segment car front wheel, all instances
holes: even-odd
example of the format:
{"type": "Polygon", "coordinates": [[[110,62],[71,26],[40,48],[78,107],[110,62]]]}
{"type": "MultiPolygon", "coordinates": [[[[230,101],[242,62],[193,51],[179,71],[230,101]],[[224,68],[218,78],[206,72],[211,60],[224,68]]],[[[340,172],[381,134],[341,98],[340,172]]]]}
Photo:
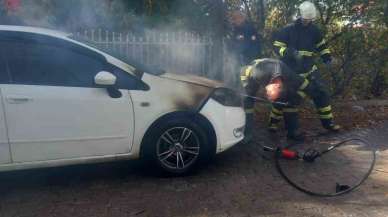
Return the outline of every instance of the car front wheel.
{"type": "Polygon", "coordinates": [[[212,155],[208,137],[203,129],[196,122],[179,118],[180,119],[174,119],[161,124],[155,128],[151,135],[151,139],[147,143],[145,149],[145,157],[152,161],[158,168],[170,173],[180,175],[185,174],[195,169],[198,165],[207,161],[212,155]]]}

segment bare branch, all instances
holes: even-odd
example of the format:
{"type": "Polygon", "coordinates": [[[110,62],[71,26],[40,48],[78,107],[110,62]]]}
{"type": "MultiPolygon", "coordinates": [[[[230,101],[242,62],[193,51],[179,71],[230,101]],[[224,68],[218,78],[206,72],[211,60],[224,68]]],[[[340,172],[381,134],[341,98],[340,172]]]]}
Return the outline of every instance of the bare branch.
{"type": "Polygon", "coordinates": [[[251,11],[248,3],[247,0],[242,0],[243,3],[247,11],[247,14],[250,21],[253,22],[253,19],[251,11]]]}

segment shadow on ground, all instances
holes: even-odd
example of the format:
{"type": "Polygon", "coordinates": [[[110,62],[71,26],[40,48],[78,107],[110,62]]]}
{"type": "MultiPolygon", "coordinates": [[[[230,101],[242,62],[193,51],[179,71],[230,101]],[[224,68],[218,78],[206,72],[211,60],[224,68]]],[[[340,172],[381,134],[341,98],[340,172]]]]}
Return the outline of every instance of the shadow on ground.
{"type": "MultiPolygon", "coordinates": [[[[0,174],[0,217],[19,216],[138,216],[351,216],[388,216],[388,174],[384,170],[388,165],[387,155],[388,139],[386,134],[388,123],[376,128],[343,133],[335,137],[340,138],[354,135],[369,139],[381,149],[376,169],[368,181],[358,190],[350,194],[336,198],[327,199],[311,197],[297,191],[287,184],[278,174],[269,155],[263,157],[260,146],[256,143],[246,144],[241,144],[216,157],[214,162],[191,176],[178,178],[156,177],[151,175],[135,161],[76,166],[4,173],[0,174]]],[[[281,140],[269,142],[267,132],[257,129],[257,136],[254,141],[264,144],[278,144],[281,140]]]]}

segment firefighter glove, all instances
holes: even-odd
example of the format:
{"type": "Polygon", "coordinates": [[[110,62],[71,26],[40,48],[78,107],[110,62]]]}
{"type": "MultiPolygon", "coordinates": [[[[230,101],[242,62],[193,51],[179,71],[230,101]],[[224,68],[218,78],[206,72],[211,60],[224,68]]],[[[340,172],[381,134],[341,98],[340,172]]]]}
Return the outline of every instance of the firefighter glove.
{"type": "Polygon", "coordinates": [[[291,47],[287,49],[286,52],[286,56],[290,57],[298,61],[299,61],[304,57],[294,48],[291,47]]]}

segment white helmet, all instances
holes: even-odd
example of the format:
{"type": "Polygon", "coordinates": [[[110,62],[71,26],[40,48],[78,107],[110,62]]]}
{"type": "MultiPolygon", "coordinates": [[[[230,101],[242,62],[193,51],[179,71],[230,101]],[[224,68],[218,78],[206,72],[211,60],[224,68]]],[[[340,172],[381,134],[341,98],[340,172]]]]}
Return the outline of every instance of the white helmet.
{"type": "Polygon", "coordinates": [[[312,2],[308,1],[304,1],[299,7],[299,11],[302,19],[311,20],[312,20],[316,19],[317,15],[317,11],[315,6],[312,2]]]}

